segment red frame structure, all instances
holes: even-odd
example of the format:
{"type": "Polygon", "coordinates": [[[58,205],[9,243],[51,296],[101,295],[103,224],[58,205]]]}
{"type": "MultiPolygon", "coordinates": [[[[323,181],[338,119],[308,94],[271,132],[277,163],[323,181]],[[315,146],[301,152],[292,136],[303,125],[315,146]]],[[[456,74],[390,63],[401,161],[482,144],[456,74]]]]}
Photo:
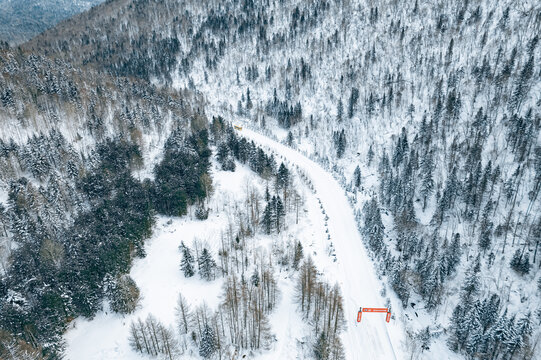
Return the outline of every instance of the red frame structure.
{"type": "Polygon", "coordinates": [[[390,322],[391,314],[390,310],[387,308],[360,308],[358,314],[357,318],[357,322],[361,322],[362,314],[363,312],[372,313],[386,313],[386,322],[388,323],[390,322]]]}

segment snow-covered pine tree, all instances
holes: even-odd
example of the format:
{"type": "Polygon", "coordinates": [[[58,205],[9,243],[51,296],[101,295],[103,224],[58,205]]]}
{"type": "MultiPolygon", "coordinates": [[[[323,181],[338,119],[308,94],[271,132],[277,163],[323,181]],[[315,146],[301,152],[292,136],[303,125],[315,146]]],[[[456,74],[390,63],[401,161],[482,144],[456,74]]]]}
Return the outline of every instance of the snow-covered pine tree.
{"type": "Polygon", "coordinates": [[[357,189],[360,188],[362,182],[361,171],[359,165],[357,165],[354,171],[353,178],[353,184],[357,189]]]}
{"type": "Polygon", "coordinates": [[[257,268],[255,268],[253,274],[251,276],[250,280],[252,285],[256,287],[258,287],[260,282],[259,272],[258,272],[257,268]]]}
{"type": "Polygon", "coordinates": [[[480,267],[480,258],[479,254],[467,271],[465,279],[463,284],[461,288],[461,294],[460,299],[463,304],[470,304],[472,300],[476,297],[480,289],[480,281],[479,277],[480,267]]]}
{"type": "Polygon", "coordinates": [[[252,109],[253,106],[252,101],[250,97],[250,90],[251,89],[247,88],[246,95],[246,108],[248,111],[252,109]]]}
{"type": "Polygon", "coordinates": [[[434,188],[434,184],[432,172],[433,168],[433,155],[432,151],[428,151],[425,155],[421,163],[421,170],[422,176],[421,187],[420,192],[423,198],[423,212],[426,208],[427,202],[428,197],[432,194],[434,188]]]}
{"type": "Polygon", "coordinates": [[[207,248],[204,247],[198,260],[199,273],[202,279],[209,281],[214,280],[215,278],[216,263],[215,262],[207,248]]]}
{"type": "Polygon", "coordinates": [[[528,274],[530,270],[529,252],[524,253],[523,251],[517,249],[514,254],[511,260],[510,265],[513,270],[522,275],[528,274]]]}
{"type": "MultiPolygon", "coordinates": [[[[302,245],[300,241],[297,241],[295,245],[295,247],[293,259],[293,268],[296,270],[298,270],[299,264],[303,257],[303,249],[302,245]]],[[[540,287],[541,285],[541,280],[540,282],[540,287]]]]}
{"type": "Polygon", "coordinates": [[[193,276],[195,274],[195,270],[194,265],[195,261],[192,255],[191,250],[183,243],[185,242],[181,242],[180,248],[182,253],[182,257],[180,267],[184,275],[184,276],[188,278],[193,276]]]}
{"type": "Polygon", "coordinates": [[[285,217],[285,210],[284,205],[280,197],[281,196],[276,196],[275,199],[275,228],[277,229],[278,233],[280,232],[283,226],[283,221],[285,217]]]}
{"type": "Polygon", "coordinates": [[[367,154],[367,165],[370,166],[371,166],[374,156],[375,156],[372,144],[370,144],[367,154]]]}
{"type": "Polygon", "coordinates": [[[208,325],[210,324],[205,324],[202,333],[199,349],[199,355],[206,359],[208,359],[216,352],[217,348],[215,334],[213,329],[208,325]]]}
{"type": "Polygon", "coordinates": [[[108,295],[110,302],[111,309],[115,312],[123,314],[127,314],[134,311],[138,303],[140,291],[135,282],[129,275],[124,275],[115,279],[109,288],[108,295]]]}
{"type": "Polygon", "coordinates": [[[461,251],[460,234],[456,233],[453,237],[451,244],[447,249],[445,253],[446,263],[447,267],[446,268],[446,274],[447,276],[451,275],[455,271],[457,267],[460,262],[461,255],[461,251]]]}
{"type": "Polygon", "coordinates": [[[263,212],[263,215],[261,223],[265,234],[271,234],[273,230],[274,226],[274,217],[275,217],[272,204],[271,202],[267,202],[267,204],[263,212]]]}
{"type": "Polygon", "coordinates": [[[349,99],[348,106],[348,117],[351,118],[353,117],[355,111],[355,107],[359,98],[359,89],[355,87],[352,87],[349,99]]]}
{"type": "Polygon", "coordinates": [[[322,331],[318,337],[316,342],[314,345],[314,358],[318,360],[327,360],[329,357],[329,346],[325,332],[322,331]]]}
{"type": "Polygon", "coordinates": [[[279,167],[278,172],[276,176],[276,185],[278,189],[288,188],[290,180],[290,176],[288,168],[283,164],[285,163],[281,163],[279,167]]]}
{"type": "Polygon", "coordinates": [[[370,201],[366,202],[363,207],[364,219],[364,223],[363,232],[368,239],[368,243],[370,250],[372,250],[376,256],[379,256],[383,248],[384,248],[383,237],[384,226],[381,217],[379,206],[376,199],[372,198],[370,201]]]}
{"type": "Polygon", "coordinates": [[[337,121],[340,122],[343,120],[343,102],[341,97],[338,102],[337,109],[337,121]]]}
{"type": "Polygon", "coordinates": [[[492,237],[492,232],[493,224],[490,220],[492,211],[492,201],[489,199],[486,204],[484,209],[479,233],[479,241],[478,243],[481,250],[485,253],[487,249],[489,249],[491,245],[492,237]]]}

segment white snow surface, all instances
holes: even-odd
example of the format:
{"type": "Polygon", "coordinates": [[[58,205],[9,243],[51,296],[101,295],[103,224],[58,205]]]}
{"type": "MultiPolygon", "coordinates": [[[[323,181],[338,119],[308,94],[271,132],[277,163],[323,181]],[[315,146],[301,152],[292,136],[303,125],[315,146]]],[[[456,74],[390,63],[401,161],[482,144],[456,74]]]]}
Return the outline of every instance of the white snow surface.
{"type": "Polygon", "coordinates": [[[334,178],[318,164],[298,152],[267,137],[243,127],[242,135],[260,145],[271,149],[285,158],[289,162],[304,170],[310,177],[328,217],[329,232],[333,240],[338,261],[334,267],[325,269],[325,276],[338,282],[343,294],[347,328],[342,335],[342,339],[346,352],[346,359],[403,359],[403,330],[398,321],[385,322],[385,314],[364,314],[360,323],[356,324],[356,316],[360,307],[384,307],[384,300],[380,295],[381,286],[372,263],[364,247],[359,234],[352,210],[342,188],[334,178]]]}
{"type": "MultiPolygon", "coordinates": [[[[262,195],[266,184],[246,166],[238,164],[235,172],[225,172],[214,168],[213,180],[215,191],[209,202],[209,206],[212,210],[208,220],[202,221],[192,219],[190,215],[180,218],[159,217],[153,231],[153,237],[145,242],[146,258],[134,260],[130,275],[140,288],[141,298],[137,309],[133,314],[122,316],[111,312],[106,301],[103,309],[91,321],[80,317],[73,321],[65,336],[67,346],[65,354],[66,360],[88,360],[115,359],[137,360],[150,358],[131,350],[128,339],[130,323],[138,318],[145,319],[149,312],[165,325],[175,327],[175,308],[179,292],[184,296],[192,309],[204,303],[214,312],[222,300],[223,277],[211,282],[202,281],[198,275],[188,279],[183,276],[179,266],[181,257],[178,247],[181,241],[192,247],[195,239],[205,244],[215,256],[219,246],[221,233],[227,230],[230,223],[235,224],[235,214],[230,210],[243,201],[244,191],[247,187],[255,187],[262,195]]],[[[271,330],[276,340],[268,351],[253,352],[248,350],[240,351],[239,358],[270,360],[277,359],[310,359],[311,350],[308,339],[310,328],[302,318],[295,300],[296,271],[284,271],[278,266],[275,276],[280,294],[276,308],[269,318],[271,330]]],[[[305,247],[306,254],[310,253],[318,263],[332,263],[325,250],[325,231],[323,215],[319,213],[319,205],[314,195],[307,191],[305,207],[298,225],[289,224],[287,232],[270,236],[259,234],[249,241],[257,248],[270,252],[273,244],[299,239],[305,247]]],[[[197,354],[188,350],[178,359],[201,359],[197,354]]]]}

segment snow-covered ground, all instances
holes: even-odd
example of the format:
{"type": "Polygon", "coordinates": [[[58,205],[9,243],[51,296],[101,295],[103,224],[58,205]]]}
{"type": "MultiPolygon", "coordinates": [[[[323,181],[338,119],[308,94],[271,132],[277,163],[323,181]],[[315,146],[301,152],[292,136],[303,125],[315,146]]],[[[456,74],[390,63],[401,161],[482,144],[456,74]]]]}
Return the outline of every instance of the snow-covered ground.
{"type": "MultiPolygon", "coordinates": [[[[175,327],[175,308],[179,292],[185,297],[192,309],[204,302],[213,312],[221,301],[223,277],[209,283],[195,276],[186,280],[179,267],[181,256],[178,247],[181,241],[192,247],[194,239],[207,245],[215,257],[218,250],[222,233],[226,231],[230,223],[235,224],[233,205],[243,201],[246,187],[255,187],[262,196],[266,183],[246,166],[238,164],[234,173],[213,169],[214,193],[209,202],[211,213],[206,221],[195,220],[189,215],[181,219],[159,217],[154,229],[154,234],[145,244],[147,256],[134,261],[130,274],[140,288],[141,298],[138,309],[132,314],[123,317],[108,310],[108,305],[91,320],[78,318],[71,325],[65,336],[67,344],[66,360],[123,359],[133,360],[148,358],[131,350],[128,340],[130,323],[138,318],[145,319],[150,312],[164,325],[175,327]]],[[[310,358],[311,348],[307,339],[311,328],[303,320],[295,300],[296,271],[283,271],[276,265],[276,278],[280,295],[277,306],[269,318],[272,333],[276,340],[269,351],[240,353],[250,358],[267,359],[297,359],[310,358]]],[[[299,181],[300,192],[305,196],[304,209],[296,226],[294,216],[290,217],[287,231],[270,236],[256,234],[254,248],[259,247],[270,253],[273,244],[299,240],[303,243],[305,255],[310,255],[324,274],[333,267],[332,259],[328,255],[324,215],[320,212],[318,199],[299,181]]],[[[181,359],[199,358],[196,354],[184,353],[181,359]]]]}
{"type": "Polygon", "coordinates": [[[328,279],[337,281],[341,287],[344,298],[344,305],[347,327],[342,336],[347,359],[404,359],[403,349],[403,332],[400,322],[392,321],[387,324],[383,314],[364,314],[362,322],[357,325],[356,317],[359,307],[384,307],[384,300],[380,295],[382,285],[377,277],[372,263],[362,243],[351,208],[343,190],[335,179],[319,165],[298,152],[244,127],[241,134],[261,145],[271,149],[285,158],[288,162],[301,168],[310,177],[328,217],[329,232],[336,251],[338,262],[333,266],[328,266],[322,270],[328,279]]]}

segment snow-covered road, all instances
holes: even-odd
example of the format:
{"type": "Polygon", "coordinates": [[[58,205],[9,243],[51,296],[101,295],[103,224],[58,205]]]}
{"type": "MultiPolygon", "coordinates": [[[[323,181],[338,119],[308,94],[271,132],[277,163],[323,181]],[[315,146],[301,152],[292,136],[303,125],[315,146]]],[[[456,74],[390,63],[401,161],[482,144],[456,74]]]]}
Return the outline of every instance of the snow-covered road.
{"type": "Polygon", "coordinates": [[[403,359],[402,346],[403,333],[400,324],[393,319],[389,324],[385,322],[385,314],[363,314],[362,323],[356,324],[356,318],[359,307],[384,307],[384,300],[380,295],[381,284],[377,277],[371,261],[362,243],[356,224],[352,209],[342,189],[336,180],[318,164],[296,151],[254,131],[244,128],[240,134],[264,147],[268,148],[287,159],[291,164],[296,165],[309,175],[326,212],[329,218],[328,223],[329,231],[334,244],[338,261],[331,274],[325,272],[325,276],[332,280],[337,280],[342,289],[347,328],[342,334],[342,338],[346,353],[346,359],[403,359]]]}

